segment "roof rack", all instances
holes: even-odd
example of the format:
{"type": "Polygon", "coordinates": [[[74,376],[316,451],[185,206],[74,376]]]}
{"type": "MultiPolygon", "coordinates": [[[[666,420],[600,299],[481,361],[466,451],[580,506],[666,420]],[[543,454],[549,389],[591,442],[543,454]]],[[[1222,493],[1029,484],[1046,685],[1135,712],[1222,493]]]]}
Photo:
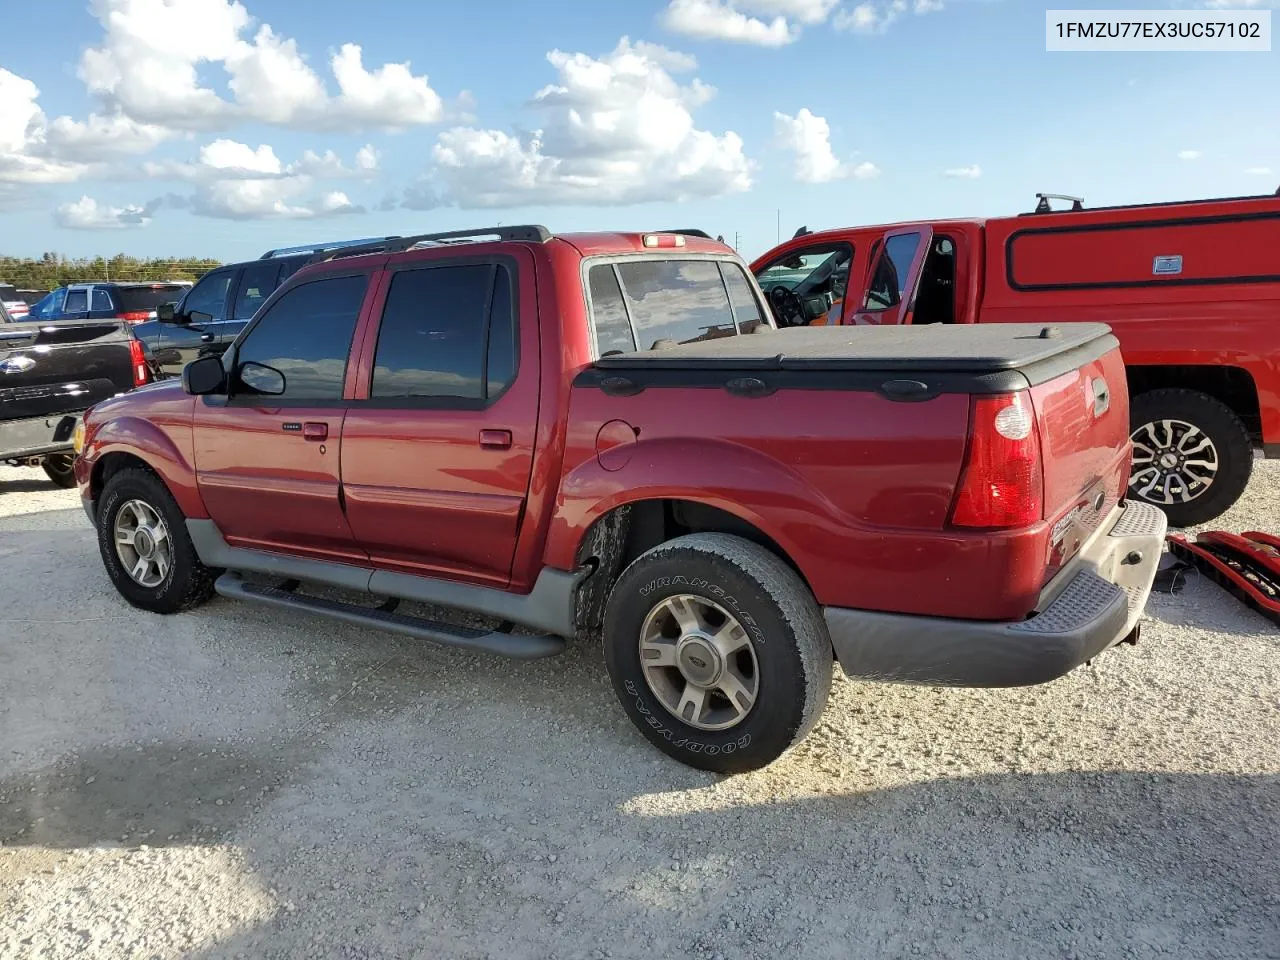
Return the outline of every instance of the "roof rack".
{"type": "Polygon", "coordinates": [[[1037,193],[1037,205],[1034,212],[1038,214],[1055,212],[1048,201],[1053,200],[1060,200],[1072,202],[1071,211],[1078,212],[1084,209],[1083,198],[1068,195],[1044,193],[1037,193]]]}
{"type": "Polygon", "coordinates": [[[397,239],[398,235],[310,244],[271,249],[265,252],[259,259],[268,259],[283,256],[308,253],[316,253],[328,250],[356,246],[361,246],[388,240],[397,239]]]}
{"type": "Polygon", "coordinates": [[[492,237],[504,242],[521,242],[544,243],[551,239],[552,235],[546,227],[539,225],[513,225],[482,228],[389,238],[357,246],[351,246],[319,252],[307,262],[314,263],[340,258],[359,256],[371,253],[399,253],[425,244],[440,245],[477,240],[492,237]]]}

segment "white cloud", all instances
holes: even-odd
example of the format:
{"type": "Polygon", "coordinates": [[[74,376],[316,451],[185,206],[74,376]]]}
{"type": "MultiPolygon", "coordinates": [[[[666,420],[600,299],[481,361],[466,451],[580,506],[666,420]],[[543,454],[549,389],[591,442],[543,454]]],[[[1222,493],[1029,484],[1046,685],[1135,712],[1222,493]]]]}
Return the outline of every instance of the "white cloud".
{"type": "Polygon", "coordinates": [[[864,0],[850,9],[840,9],[833,21],[835,28],[870,34],[883,33],[896,21],[907,14],[923,15],[944,10],[943,0],[864,0]]]}
{"type": "Polygon", "coordinates": [[[144,226],[150,221],[152,214],[161,201],[154,201],[144,206],[130,205],[123,207],[116,207],[101,205],[91,197],[84,195],[77,201],[65,203],[57,207],[54,212],[55,223],[64,228],[86,230],[117,229],[144,226]]]}
{"type": "Polygon", "coordinates": [[[839,0],[670,0],[662,16],[662,24],[670,30],[700,39],[714,39],[772,47],[784,46],[799,39],[801,25],[814,25],[825,22],[837,4],[839,0]]]}
{"type": "Polygon", "coordinates": [[[440,120],[444,104],[423,75],[413,75],[409,64],[388,63],[371,71],[363,67],[361,47],[348,42],[328,61],[338,92],[331,97],[320,77],[306,62],[293,39],[280,36],[263,23],[247,41],[243,36],[251,26],[250,14],[238,0],[93,0],[92,11],[105,29],[101,45],[83,52],[79,73],[90,90],[137,122],[178,129],[214,129],[236,119],[313,129],[368,127],[395,129],[440,120]],[[200,69],[205,63],[222,66],[233,100],[224,99],[214,88],[202,85],[200,69]]]}
{"type": "Polygon", "coordinates": [[[1254,166],[1246,169],[1245,172],[1248,175],[1263,176],[1272,176],[1272,169],[1267,166],[1254,166]]]}
{"type": "Polygon", "coordinates": [[[943,174],[946,177],[956,179],[979,179],[982,175],[982,168],[977,164],[968,165],[968,166],[946,169],[943,174]]]}
{"type": "Polygon", "coordinates": [[[767,22],[761,19],[749,16],[732,6],[725,0],[672,0],[663,15],[663,25],[672,31],[700,39],[717,39],[773,47],[782,46],[793,42],[799,37],[783,16],[777,16],[767,22]]]}
{"type": "Polygon", "coordinates": [[[794,154],[794,175],[796,180],[805,183],[818,184],[846,178],[867,179],[877,176],[880,171],[872,163],[864,162],[855,166],[840,162],[835,155],[830,142],[830,127],[826,119],[816,115],[806,108],[802,108],[794,117],[780,112],[774,112],[774,131],[779,143],[794,154]]]}
{"type": "Polygon", "coordinates": [[[40,91],[33,82],[0,67],[0,182],[17,183],[58,183],[76,181],[90,168],[86,163],[64,160],[51,153],[47,141],[48,129],[45,116],[37,102],[40,91]]]}
{"type": "Polygon", "coordinates": [[[695,79],[683,87],[671,75],[697,66],[692,58],[655,45],[630,42],[625,36],[611,53],[598,57],[553,51],[546,57],[559,74],[558,82],[539,90],[530,106],[542,115],[542,127],[525,133],[457,126],[440,134],[433,151],[435,183],[417,184],[405,198],[408,204],[441,203],[473,208],[544,204],[611,205],[710,197],[750,189],[750,172],[740,136],[730,131],[720,135],[696,128],[692,111],[714,95],[714,89],[695,79]]]}
{"type": "Polygon", "coordinates": [[[1194,161],[1200,159],[1203,155],[1202,151],[1193,149],[1187,149],[1179,152],[1178,154],[1178,158],[1184,161],[1194,161]]]}
{"type": "Polygon", "coordinates": [[[145,162],[142,166],[143,174],[153,179],[177,179],[201,182],[220,180],[289,178],[303,176],[322,179],[370,178],[377,175],[380,155],[372,145],[366,145],[357,151],[354,166],[347,166],[333,150],[326,150],[322,155],[306,149],[299,160],[287,165],[282,162],[270,145],[260,144],[256,149],[238,141],[222,138],[201,147],[197,160],[188,162],[169,161],[145,162]]]}
{"type": "Polygon", "coordinates": [[[336,191],[328,192],[315,200],[307,201],[300,199],[310,186],[310,179],[305,177],[223,180],[200,186],[188,204],[193,213],[214,218],[236,220],[309,219],[344,214],[365,212],[363,207],[355,206],[344,193],[336,191]]]}

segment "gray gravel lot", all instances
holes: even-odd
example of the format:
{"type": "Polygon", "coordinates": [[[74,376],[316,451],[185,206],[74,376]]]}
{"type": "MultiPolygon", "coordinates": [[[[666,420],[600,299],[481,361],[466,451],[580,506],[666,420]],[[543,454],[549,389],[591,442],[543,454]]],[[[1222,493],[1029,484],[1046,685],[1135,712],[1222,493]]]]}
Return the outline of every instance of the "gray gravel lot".
{"type": "MultiPolygon", "coordinates": [[[[74,492],[52,490],[37,470],[0,470],[0,957],[339,957],[508,958],[691,957],[1280,958],[1280,632],[1211,584],[1193,575],[1181,594],[1154,597],[1144,638],[1045,688],[963,691],[854,684],[838,677],[825,718],[802,746],[765,771],[726,780],[681,767],[647,746],[616,705],[597,649],[576,649],[557,659],[522,665],[415,644],[393,636],[218,600],[190,614],[165,619],[130,609],[110,588],[74,492]]],[[[1280,529],[1280,463],[1260,463],[1247,499],[1214,527],[1280,529]]]]}

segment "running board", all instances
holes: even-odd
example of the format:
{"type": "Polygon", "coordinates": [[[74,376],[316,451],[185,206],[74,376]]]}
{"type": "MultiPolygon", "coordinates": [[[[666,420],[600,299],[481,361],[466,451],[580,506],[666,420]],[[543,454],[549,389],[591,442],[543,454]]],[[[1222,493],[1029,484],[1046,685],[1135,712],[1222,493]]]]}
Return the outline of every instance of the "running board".
{"type": "Polygon", "coordinates": [[[525,635],[485,631],[438,623],[377,608],[370,608],[334,600],[303,595],[278,587],[249,583],[233,572],[226,572],[215,581],[216,593],[228,598],[250,601],[272,607],[299,610],[357,625],[384,630],[444,645],[484,652],[510,658],[531,660],[558,655],[565,650],[564,638],[547,635],[525,635]]]}

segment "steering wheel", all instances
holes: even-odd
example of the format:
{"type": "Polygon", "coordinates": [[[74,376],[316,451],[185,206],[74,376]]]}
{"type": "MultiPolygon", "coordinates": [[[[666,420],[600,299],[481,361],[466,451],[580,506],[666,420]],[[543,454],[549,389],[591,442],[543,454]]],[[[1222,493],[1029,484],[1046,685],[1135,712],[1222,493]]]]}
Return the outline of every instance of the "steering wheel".
{"type": "Polygon", "coordinates": [[[808,323],[805,315],[803,302],[799,296],[791,290],[779,284],[771,289],[768,296],[777,322],[780,327],[804,326],[808,323]]]}

